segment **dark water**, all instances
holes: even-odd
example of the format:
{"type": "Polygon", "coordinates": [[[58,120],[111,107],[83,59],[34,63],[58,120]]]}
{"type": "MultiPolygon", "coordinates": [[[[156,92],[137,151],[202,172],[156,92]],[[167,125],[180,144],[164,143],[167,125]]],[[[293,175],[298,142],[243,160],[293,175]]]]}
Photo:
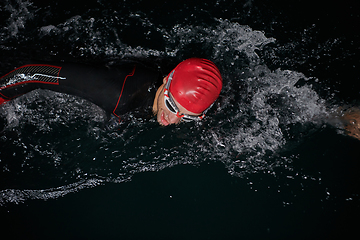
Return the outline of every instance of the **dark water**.
{"type": "Polygon", "coordinates": [[[1,232],[9,239],[345,239],[357,232],[360,203],[359,154],[360,141],[345,134],[338,118],[343,107],[360,106],[359,69],[359,8],[351,1],[334,2],[292,1],[153,1],[50,1],[1,0],[0,9],[0,76],[27,61],[65,61],[104,64],[130,58],[136,58],[161,67],[166,71],[183,59],[194,56],[212,59],[219,67],[224,77],[224,87],[219,101],[202,123],[181,124],[177,126],[161,127],[155,121],[132,118],[113,129],[105,129],[106,115],[101,109],[81,99],[72,96],[46,91],[36,91],[12,101],[1,107],[0,166],[0,214],[5,223],[1,225],[1,232]]]}

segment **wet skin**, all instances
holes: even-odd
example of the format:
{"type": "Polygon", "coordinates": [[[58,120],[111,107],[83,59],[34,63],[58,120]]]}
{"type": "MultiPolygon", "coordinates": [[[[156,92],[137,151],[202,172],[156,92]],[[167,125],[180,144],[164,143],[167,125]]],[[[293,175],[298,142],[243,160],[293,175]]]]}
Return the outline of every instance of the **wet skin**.
{"type": "MultiPolygon", "coordinates": [[[[175,113],[170,112],[165,105],[164,100],[164,91],[165,85],[167,81],[167,77],[166,76],[163,80],[163,84],[157,90],[153,105],[153,108],[154,116],[155,114],[160,125],[166,126],[172,124],[178,124],[181,120],[181,118],[177,117],[175,113]]],[[[176,105],[180,111],[180,114],[185,114],[189,115],[198,116],[202,114],[200,113],[194,113],[187,110],[182,106],[173,98],[174,101],[176,105]]]]}

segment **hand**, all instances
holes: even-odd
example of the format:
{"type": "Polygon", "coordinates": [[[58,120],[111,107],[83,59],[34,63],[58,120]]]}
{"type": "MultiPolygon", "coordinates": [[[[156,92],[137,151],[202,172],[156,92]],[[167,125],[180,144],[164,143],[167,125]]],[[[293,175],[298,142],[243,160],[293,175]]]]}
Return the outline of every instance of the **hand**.
{"type": "Polygon", "coordinates": [[[347,134],[360,140],[360,109],[358,108],[350,108],[344,113],[342,117],[341,117],[345,125],[345,129],[347,134]]]}

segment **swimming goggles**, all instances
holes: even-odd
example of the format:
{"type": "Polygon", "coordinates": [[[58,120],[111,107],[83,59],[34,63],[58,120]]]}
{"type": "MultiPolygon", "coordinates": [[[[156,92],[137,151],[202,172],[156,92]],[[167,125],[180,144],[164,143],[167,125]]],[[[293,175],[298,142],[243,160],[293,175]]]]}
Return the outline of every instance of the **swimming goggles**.
{"type": "Polygon", "coordinates": [[[197,116],[190,115],[184,114],[180,114],[180,110],[179,109],[176,105],[174,101],[169,93],[169,89],[170,85],[174,72],[175,71],[172,71],[169,76],[166,84],[164,90],[164,99],[165,105],[169,111],[175,114],[179,118],[181,118],[181,120],[186,122],[193,121],[197,121],[202,120],[205,116],[205,114],[204,114],[197,116]]]}

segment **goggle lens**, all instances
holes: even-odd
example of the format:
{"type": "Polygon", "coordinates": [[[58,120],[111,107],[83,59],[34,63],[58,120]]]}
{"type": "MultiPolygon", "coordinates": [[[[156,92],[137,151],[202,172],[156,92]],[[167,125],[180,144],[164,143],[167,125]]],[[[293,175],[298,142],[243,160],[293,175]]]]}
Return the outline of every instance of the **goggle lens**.
{"type": "Polygon", "coordinates": [[[177,111],[172,105],[169,99],[165,99],[165,104],[169,111],[175,114],[177,113],[177,111]]]}

